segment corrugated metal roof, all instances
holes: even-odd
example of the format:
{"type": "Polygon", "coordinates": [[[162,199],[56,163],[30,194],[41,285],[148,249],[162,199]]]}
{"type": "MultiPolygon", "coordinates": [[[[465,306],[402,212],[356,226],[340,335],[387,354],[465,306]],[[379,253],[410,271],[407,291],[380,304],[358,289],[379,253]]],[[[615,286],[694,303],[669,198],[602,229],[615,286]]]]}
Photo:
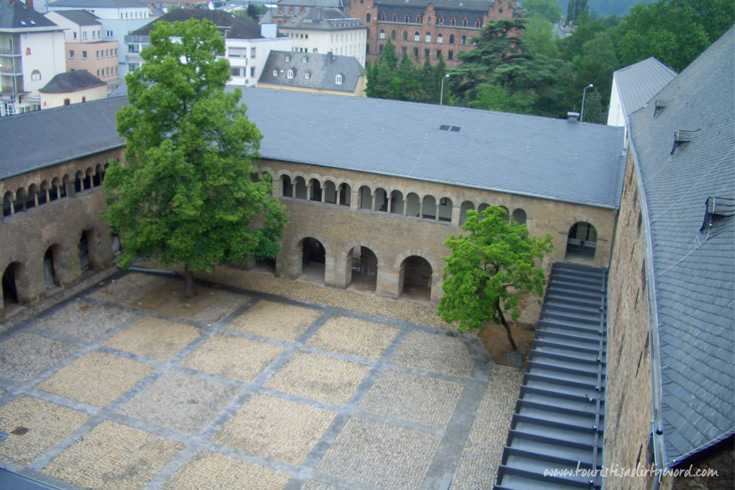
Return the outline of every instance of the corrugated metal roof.
{"type": "Polygon", "coordinates": [[[614,77],[618,90],[624,114],[628,116],[642,107],[647,103],[665,86],[676,77],[677,73],[653,57],[644,60],[614,72],[614,77]]]}
{"type": "Polygon", "coordinates": [[[705,216],[706,202],[709,197],[735,198],[735,64],[734,60],[735,28],[731,29],[655,97],[667,100],[667,105],[654,116],[653,104],[631,115],[631,133],[648,210],[659,339],[663,425],[666,465],[673,465],[690,455],[717,443],[735,432],[733,359],[735,352],[735,217],[723,218],[707,233],[700,232],[705,216]],[[675,131],[690,130],[690,141],[682,144],[672,153],[675,131]]]}
{"type": "Polygon", "coordinates": [[[601,488],[601,476],[577,473],[577,469],[597,471],[603,467],[602,451],[604,430],[607,317],[607,272],[603,269],[556,262],[552,267],[534,342],[497,476],[496,490],[568,489],[573,488],[601,488]]]}

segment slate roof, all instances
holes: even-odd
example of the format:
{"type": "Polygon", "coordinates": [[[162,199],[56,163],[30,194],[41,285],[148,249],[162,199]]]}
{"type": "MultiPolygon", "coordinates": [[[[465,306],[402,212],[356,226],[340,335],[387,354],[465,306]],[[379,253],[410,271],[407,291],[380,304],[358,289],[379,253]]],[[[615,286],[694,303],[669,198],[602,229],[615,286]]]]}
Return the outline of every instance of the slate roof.
{"type": "Polygon", "coordinates": [[[148,8],[144,2],[137,0],[57,0],[48,4],[49,10],[54,10],[55,7],[82,9],[93,8],[148,8]]]}
{"type": "Polygon", "coordinates": [[[118,137],[116,130],[115,112],[127,102],[127,98],[113,98],[37,111],[0,118],[0,139],[14,143],[3,147],[3,157],[0,161],[0,179],[28,172],[92,154],[124,146],[124,139],[118,137]],[[39,134],[43,138],[39,142],[39,134]]]}
{"type": "Polygon", "coordinates": [[[99,21],[97,16],[86,10],[80,10],[66,10],[56,11],[56,13],[81,26],[92,25],[102,25],[99,21]]]}
{"type": "Polygon", "coordinates": [[[735,198],[735,66],[734,62],[735,28],[731,29],[655,97],[669,101],[667,106],[654,117],[654,104],[650,104],[631,115],[631,133],[649,215],[660,359],[663,431],[666,465],[671,466],[735,433],[733,360],[735,356],[735,218],[731,217],[719,221],[709,234],[700,232],[705,216],[705,203],[708,197],[735,198]],[[683,144],[672,154],[674,131],[693,130],[691,141],[683,144]]]}
{"type": "Polygon", "coordinates": [[[350,17],[340,10],[333,8],[314,8],[296,17],[287,23],[278,27],[282,30],[297,29],[322,30],[342,30],[351,28],[364,29],[365,27],[356,19],[350,17]]]}
{"type": "Polygon", "coordinates": [[[86,70],[76,70],[55,75],[39,92],[44,93],[68,93],[105,85],[106,83],[90,73],[86,70]]]}
{"type": "Polygon", "coordinates": [[[183,22],[192,18],[200,20],[205,19],[209,20],[222,30],[226,31],[225,38],[240,39],[255,39],[262,38],[260,26],[256,23],[233,15],[225,11],[221,10],[189,9],[175,9],[132,32],[128,35],[135,36],[149,36],[150,32],[157,22],[163,21],[172,23],[178,21],[183,22]]]}
{"type": "MultiPolygon", "coordinates": [[[[316,165],[517,194],[606,208],[618,208],[625,162],[623,152],[623,128],[539,117],[416,103],[254,88],[244,88],[242,102],[248,106],[248,114],[264,135],[260,151],[262,158],[316,165]]],[[[82,150],[92,153],[118,142],[113,114],[127,99],[118,97],[64,107],[62,111],[44,110],[0,120],[0,139],[18,142],[0,163],[0,178],[47,166],[82,155],[82,150]],[[45,138],[47,145],[38,145],[28,140],[32,135],[45,134],[46,126],[55,138],[45,138]]]]}
{"type": "Polygon", "coordinates": [[[343,8],[344,6],[342,0],[279,0],[278,3],[279,6],[288,7],[292,6],[297,7],[324,7],[343,8]]]}
{"type": "Polygon", "coordinates": [[[648,102],[663,88],[676,77],[677,73],[653,57],[644,60],[614,72],[614,76],[619,92],[622,108],[626,117],[639,109],[648,102]]]}
{"type": "Polygon", "coordinates": [[[433,5],[435,9],[446,9],[466,11],[478,11],[487,12],[494,3],[492,0],[375,0],[374,4],[377,6],[386,6],[406,8],[416,8],[425,9],[429,4],[433,5]]]}
{"type": "Polygon", "coordinates": [[[24,29],[44,27],[50,27],[61,30],[57,25],[47,18],[33,9],[26,6],[24,2],[17,0],[11,6],[9,0],[0,0],[0,29],[24,29]]]}
{"type": "Polygon", "coordinates": [[[327,90],[353,93],[356,89],[360,77],[365,75],[365,71],[355,57],[349,56],[335,56],[328,54],[306,53],[297,53],[285,51],[271,51],[265,65],[258,83],[276,85],[284,87],[297,87],[318,90],[327,90]],[[339,86],[336,82],[337,73],[342,75],[342,82],[339,86]],[[286,74],[290,68],[294,73],[294,77],[290,80],[286,74]],[[273,75],[274,70],[279,74],[273,75]]]}

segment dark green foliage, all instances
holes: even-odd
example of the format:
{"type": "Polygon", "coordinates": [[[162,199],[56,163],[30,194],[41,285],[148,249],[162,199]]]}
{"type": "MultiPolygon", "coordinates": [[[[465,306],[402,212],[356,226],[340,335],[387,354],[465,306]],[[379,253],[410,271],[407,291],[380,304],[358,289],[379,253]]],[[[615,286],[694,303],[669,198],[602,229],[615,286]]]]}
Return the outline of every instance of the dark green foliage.
{"type": "Polygon", "coordinates": [[[248,120],[244,107],[239,105],[240,91],[225,93],[224,88],[229,76],[229,63],[225,58],[216,59],[215,54],[224,54],[224,42],[213,22],[192,20],[181,23],[158,22],[150,35],[151,46],[140,53],[146,63],[126,77],[129,104],[117,113],[117,131],[127,139],[125,154],[126,165],[112,164],[104,182],[108,207],[105,217],[125,245],[118,262],[124,269],[140,257],[154,258],[165,264],[183,263],[187,270],[187,294],[191,293],[191,270],[210,271],[214,265],[226,262],[242,262],[250,258],[275,257],[280,248],[279,239],[287,218],[284,207],[272,195],[272,184],[269,178],[256,182],[250,179],[254,172],[250,159],[257,154],[261,135],[255,124],[248,120]]]}
{"type": "Polygon", "coordinates": [[[539,17],[547,20],[552,23],[558,22],[561,18],[562,9],[561,8],[556,0],[523,0],[520,5],[524,10],[524,14],[526,18],[539,17]]]}
{"type": "Polygon", "coordinates": [[[573,23],[579,20],[585,14],[589,15],[588,4],[588,0],[568,0],[567,5],[567,21],[573,23]]]}
{"type": "Polygon", "coordinates": [[[486,208],[481,214],[470,211],[463,227],[464,234],[449,236],[445,242],[451,251],[451,255],[445,258],[447,264],[442,273],[444,294],[437,307],[439,315],[447,322],[458,322],[460,331],[479,331],[488,320],[505,325],[511,346],[516,349],[505,314],[509,313],[515,321],[520,317],[519,300],[528,293],[542,297],[546,281],[543,268],[536,264],[543,260],[544,255],[552,250],[552,236],[548,235],[543,238],[530,237],[527,228],[508,218],[506,210],[497,206],[486,208]]]}

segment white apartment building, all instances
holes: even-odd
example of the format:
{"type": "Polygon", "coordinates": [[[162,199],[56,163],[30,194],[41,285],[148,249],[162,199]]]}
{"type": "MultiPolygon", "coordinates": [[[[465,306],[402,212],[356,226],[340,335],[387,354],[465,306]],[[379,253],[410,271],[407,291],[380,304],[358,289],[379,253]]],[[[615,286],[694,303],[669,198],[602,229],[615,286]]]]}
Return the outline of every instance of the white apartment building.
{"type": "Polygon", "coordinates": [[[356,19],[348,17],[340,10],[333,8],[314,8],[284,24],[278,26],[279,31],[292,39],[293,43],[293,51],[326,54],[330,52],[337,56],[354,56],[363,67],[365,66],[367,33],[367,27],[363,25],[356,19]]]}

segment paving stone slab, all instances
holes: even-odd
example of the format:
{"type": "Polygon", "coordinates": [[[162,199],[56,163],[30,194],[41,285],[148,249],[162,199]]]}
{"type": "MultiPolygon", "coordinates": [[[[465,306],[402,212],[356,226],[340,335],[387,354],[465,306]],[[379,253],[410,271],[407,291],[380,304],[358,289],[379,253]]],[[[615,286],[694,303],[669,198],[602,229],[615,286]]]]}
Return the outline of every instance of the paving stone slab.
{"type": "Polygon", "coordinates": [[[258,465],[242,461],[217,453],[202,451],[193,456],[164,486],[164,490],[279,490],[285,487],[291,478],[288,474],[258,465]]]}
{"type": "Polygon", "coordinates": [[[296,352],[289,361],[263,385],[267,388],[295,395],[336,405],[345,405],[355,393],[361,382],[370,370],[370,366],[313,353],[296,352]]]}
{"type": "Polygon", "coordinates": [[[77,299],[53,314],[35,323],[34,327],[43,330],[88,342],[92,342],[107,334],[124,322],[133,317],[133,313],[112,307],[94,303],[81,299],[77,299]]]}
{"type": "Polygon", "coordinates": [[[391,343],[400,329],[379,324],[342,316],[337,316],[330,319],[308,340],[307,345],[331,351],[338,352],[371,360],[377,360],[391,343]]]}
{"type": "Polygon", "coordinates": [[[458,338],[420,332],[410,332],[390,362],[395,365],[436,373],[459,378],[468,378],[472,370],[474,362],[462,341],[458,338]]]}
{"type": "Polygon", "coordinates": [[[440,442],[440,438],[424,433],[355,417],[351,418],[318,465],[317,470],[335,476],[383,488],[401,490],[415,489],[420,486],[434,454],[440,442]]]}
{"type": "Polygon", "coordinates": [[[218,334],[207,340],[179,364],[184,367],[245,382],[249,382],[279,355],[284,351],[284,347],[268,343],[225,334],[218,334]]]}
{"type": "Polygon", "coordinates": [[[445,428],[452,416],[463,389],[463,385],[449,381],[406,373],[400,373],[387,368],[381,375],[365,397],[360,406],[361,410],[379,415],[405,420],[441,429],[445,428]]]}
{"type": "Polygon", "coordinates": [[[96,351],[92,351],[75,360],[39,384],[37,388],[99,407],[105,407],[117,399],[156,369],[155,367],[132,360],[96,351]]]}
{"type": "Polygon", "coordinates": [[[90,417],[83,413],[35,398],[27,396],[19,396],[0,408],[0,430],[10,435],[0,443],[0,457],[23,466],[29,465],[38,457],[85,423],[90,417]]]}
{"type": "Polygon", "coordinates": [[[26,332],[18,332],[0,343],[0,377],[9,379],[18,382],[24,382],[29,381],[66,358],[77,350],[79,346],[73,344],[52,339],[26,332]]]}
{"type": "Polygon", "coordinates": [[[260,394],[255,394],[240,408],[212,438],[212,441],[264,457],[298,465],[303,462],[337,415],[335,412],[314,407],[291,401],[260,394]]]}
{"type": "Polygon", "coordinates": [[[265,337],[288,342],[293,342],[321,315],[322,311],[291,305],[287,305],[261,300],[242,314],[230,322],[226,327],[265,337]]]}
{"type": "Polygon", "coordinates": [[[154,317],[147,316],[138,320],[109,339],[103,345],[153,360],[166,361],[170,360],[174,355],[197,339],[203,333],[203,329],[154,317]]]}
{"type": "Polygon", "coordinates": [[[131,272],[117,279],[105,281],[105,285],[90,295],[91,298],[111,302],[122,305],[126,305],[153,289],[161,286],[167,279],[163,276],[148,274],[131,272]]]}
{"type": "Polygon", "coordinates": [[[42,472],[51,476],[85,488],[119,490],[132,490],[141,488],[173,458],[185,446],[181,443],[113,422],[104,421],[64,451],[43,468],[42,472]]]}
{"type": "Polygon", "coordinates": [[[192,434],[200,432],[219,414],[238,393],[237,388],[175,371],[167,371],[151,385],[136,395],[116,411],[121,413],[160,426],[192,434]]]}

